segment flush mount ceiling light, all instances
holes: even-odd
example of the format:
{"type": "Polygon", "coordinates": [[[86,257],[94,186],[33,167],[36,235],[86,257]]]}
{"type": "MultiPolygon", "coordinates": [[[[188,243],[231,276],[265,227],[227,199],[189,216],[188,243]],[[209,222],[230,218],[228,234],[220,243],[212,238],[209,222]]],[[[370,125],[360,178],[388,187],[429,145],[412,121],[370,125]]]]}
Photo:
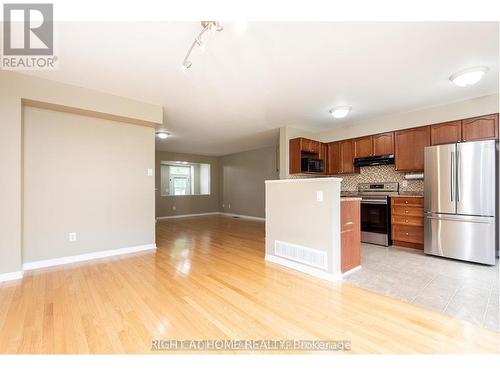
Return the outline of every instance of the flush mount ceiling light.
{"type": "Polygon", "coordinates": [[[330,110],[330,114],[335,118],[339,118],[338,119],[346,117],[352,108],[351,106],[338,106],[330,110]]]}
{"type": "Polygon", "coordinates": [[[182,70],[186,71],[192,66],[192,62],[190,61],[190,57],[193,50],[197,45],[202,51],[205,50],[206,46],[205,42],[203,40],[203,36],[208,32],[215,31],[219,32],[223,30],[223,26],[219,22],[215,21],[201,21],[202,30],[195,38],[193,42],[188,50],[181,66],[182,70]]]}
{"type": "Polygon", "coordinates": [[[455,84],[460,87],[465,87],[473,85],[479,82],[487,71],[489,71],[487,67],[482,66],[480,67],[476,67],[463,70],[456,73],[450,76],[449,79],[455,84]]]}
{"type": "Polygon", "coordinates": [[[165,139],[169,137],[170,135],[171,134],[165,131],[158,131],[157,130],[156,135],[159,139],[165,139]]]}

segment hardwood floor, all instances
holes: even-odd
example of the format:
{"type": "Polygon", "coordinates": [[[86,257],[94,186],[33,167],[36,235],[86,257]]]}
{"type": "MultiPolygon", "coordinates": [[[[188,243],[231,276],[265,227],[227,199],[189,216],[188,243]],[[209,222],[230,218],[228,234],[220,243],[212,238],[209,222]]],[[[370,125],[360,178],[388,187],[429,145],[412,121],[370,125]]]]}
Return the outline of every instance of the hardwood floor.
{"type": "Polygon", "coordinates": [[[26,272],[23,280],[0,283],[0,353],[151,353],[152,339],[292,339],[351,340],[351,351],[342,353],[417,353],[500,352],[500,334],[417,306],[341,283],[329,283],[264,261],[264,223],[215,215],[160,222],[157,227],[158,251],[110,258],[26,272]]]}

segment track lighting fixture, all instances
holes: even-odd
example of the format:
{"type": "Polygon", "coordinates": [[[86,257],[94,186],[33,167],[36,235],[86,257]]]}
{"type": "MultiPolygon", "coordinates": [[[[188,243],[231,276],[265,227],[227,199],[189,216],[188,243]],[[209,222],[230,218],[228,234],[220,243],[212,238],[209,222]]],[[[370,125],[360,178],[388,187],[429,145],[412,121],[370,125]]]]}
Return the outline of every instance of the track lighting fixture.
{"type": "Polygon", "coordinates": [[[192,65],[190,58],[190,56],[195,46],[199,47],[203,50],[206,48],[205,43],[203,40],[203,37],[206,32],[214,30],[218,32],[223,31],[223,26],[219,22],[215,21],[201,21],[202,30],[195,38],[193,42],[188,50],[181,67],[184,70],[188,70],[192,65]]]}

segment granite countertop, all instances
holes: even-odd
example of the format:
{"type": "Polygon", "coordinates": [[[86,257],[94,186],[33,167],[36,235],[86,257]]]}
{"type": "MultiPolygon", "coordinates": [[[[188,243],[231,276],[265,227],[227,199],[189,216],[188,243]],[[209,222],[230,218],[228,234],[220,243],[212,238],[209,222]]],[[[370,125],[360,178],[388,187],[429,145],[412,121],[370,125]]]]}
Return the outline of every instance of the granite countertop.
{"type": "Polygon", "coordinates": [[[362,199],[359,197],[341,197],[341,201],[359,201],[362,199]]]}
{"type": "Polygon", "coordinates": [[[400,197],[424,197],[423,192],[403,192],[398,195],[400,197]]]}
{"type": "MultiPolygon", "coordinates": [[[[423,197],[424,193],[421,191],[402,191],[396,195],[392,195],[392,197],[423,197]]],[[[352,198],[357,199],[362,199],[358,196],[361,194],[357,191],[341,191],[341,198],[343,199],[347,198],[348,199],[352,198]]]]}

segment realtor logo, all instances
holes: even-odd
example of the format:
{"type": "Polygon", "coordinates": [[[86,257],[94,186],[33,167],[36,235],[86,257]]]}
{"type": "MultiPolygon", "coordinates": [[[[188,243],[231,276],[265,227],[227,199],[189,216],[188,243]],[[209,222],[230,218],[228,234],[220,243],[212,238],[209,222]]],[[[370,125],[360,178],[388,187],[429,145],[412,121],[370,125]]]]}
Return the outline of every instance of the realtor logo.
{"type": "Polygon", "coordinates": [[[57,56],[54,56],[54,35],[53,4],[45,3],[14,4],[12,3],[3,5],[3,44],[1,66],[4,69],[19,70],[41,70],[54,69],[57,61],[57,56]]]}

